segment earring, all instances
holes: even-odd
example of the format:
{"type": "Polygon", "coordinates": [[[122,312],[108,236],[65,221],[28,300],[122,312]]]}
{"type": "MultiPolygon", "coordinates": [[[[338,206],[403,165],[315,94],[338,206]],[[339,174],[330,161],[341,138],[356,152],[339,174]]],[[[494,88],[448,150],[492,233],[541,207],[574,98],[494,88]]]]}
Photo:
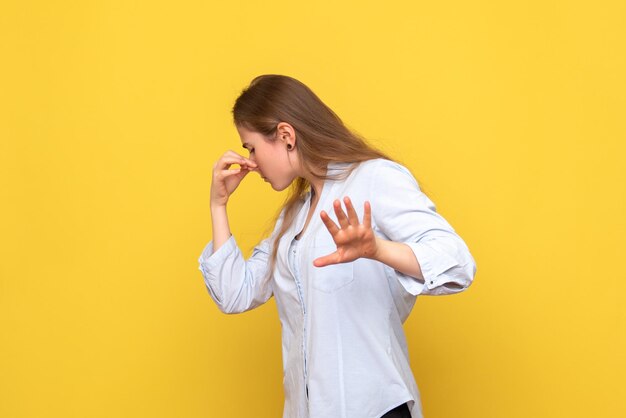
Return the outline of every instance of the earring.
{"type": "Polygon", "coordinates": [[[287,148],[289,151],[292,150],[293,147],[290,143],[289,145],[288,143],[287,148]]]}

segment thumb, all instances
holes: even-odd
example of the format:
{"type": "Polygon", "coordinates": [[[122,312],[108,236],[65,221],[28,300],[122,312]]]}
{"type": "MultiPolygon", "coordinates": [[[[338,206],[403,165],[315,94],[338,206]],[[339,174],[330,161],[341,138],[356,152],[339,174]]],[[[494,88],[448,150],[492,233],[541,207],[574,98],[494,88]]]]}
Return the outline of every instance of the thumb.
{"type": "Polygon", "coordinates": [[[338,263],[338,254],[339,253],[336,252],[320,257],[316,259],[312,262],[315,267],[323,267],[331,264],[335,264],[338,263]]]}
{"type": "Polygon", "coordinates": [[[238,173],[234,175],[240,182],[249,172],[249,170],[245,169],[240,169],[242,170],[238,173]]]}

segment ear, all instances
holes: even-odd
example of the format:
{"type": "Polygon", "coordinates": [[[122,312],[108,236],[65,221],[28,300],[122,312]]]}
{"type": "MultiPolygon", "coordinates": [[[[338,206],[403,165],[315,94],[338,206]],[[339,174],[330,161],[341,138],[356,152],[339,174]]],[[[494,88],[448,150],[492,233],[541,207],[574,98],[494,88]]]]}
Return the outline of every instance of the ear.
{"type": "Polygon", "coordinates": [[[294,128],[288,123],[284,122],[280,122],[277,126],[277,138],[284,143],[285,146],[290,145],[295,148],[297,138],[295,132],[294,128]]]}

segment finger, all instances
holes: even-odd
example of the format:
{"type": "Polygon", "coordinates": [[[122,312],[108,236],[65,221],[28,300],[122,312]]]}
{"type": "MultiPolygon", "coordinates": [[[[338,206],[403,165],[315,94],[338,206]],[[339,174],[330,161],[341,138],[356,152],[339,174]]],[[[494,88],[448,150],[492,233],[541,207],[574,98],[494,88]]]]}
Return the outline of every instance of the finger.
{"type": "Polygon", "coordinates": [[[244,156],[232,150],[229,150],[222,155],[225,157],[243,158],[244,158],[244,156]]]}
{"type": "Polygon", "coordinates": [[[235,169],[222,170],[220,173],[223,179],[224,178],[240,173],[241,171],[247,172],[247,170],[243,170],[239,168],[235,169]]]}
{"type": "Polygon", "coordinates": [[[320,213],[320,216],[323,222],[332,236],[334,237],[337,232],[340,231],[338,227],[323,209],[320,213]]]}
{"type": "Polygon", "coordinates": [[[222,170],[230,168],[231,165],[236,164],[242,166],[247,164],[245,160],[243,158],[239,157],[235,157],[227,156],[228,157],[223,157],[219,159],[215,166],[218,170],[222,170]]]}
{"type": "Polygon", "coordinates": [[[242,160],[246,163],[254,166],[258,165],[253,161],[251,159],[246,157],[231,150],[228,150],[224,155],[224,157],[226,157],[238,159],[242,160]]]}
{"type": "Polygon", "coordinates": [[[339,263],[339,254],[336,252],[320,257],[314,260],[313,262],[314,266],[319,267],[323,267],[328,265],[335,264],[339,263]]]}
{"type": "Polygon", "coordinates": [[[241,159],[236,163],[243,166],[253,167],[257,167],[258,165],[257,163],[247,158],[243,157],[241,157],[241,159]]]}
{"type": "Polygon", "coordinates": [[[231,150],[229,150],[222,155],[222,158],[227,158],[244,159],[245,157],[241,154],[235,152],[231,150]]]}
{"type": "Polygon", "coordinates": [[[242,156],[231,151],[223,155],[218,162],[219,166],[224,166],[228,164],[232,164],[247,165],[255,167],[258,165],[256,163],[248,158],[242,156]]]}
{"type": "Polygon", "coordinates": [[[253,170],[249,169],[251,168],[244,167],[240,169],[239,175],[243,176],[242,177],[242,178],[253,170]]]}
{"type": "Polygon", "coordinates": [[[364,217],[363,224],[367,229],[371,228],[371,206],[369,201],[365,201],[364,208],[364,217]]]}
{"type": "Polygon", "coordinates": [[[342,228],[346,228],[349,226],[349,222],[347,217],[343,211],[341,207],[341,203],[337,198],[333,203],[334,210],[338,220],[341,227],[342,228]]]}
{"type": "Polygon", "coordinates": [[[253,161],[248,159],[244,159],[243,162],[244,165],[251,168],[257,168],[258,166],[258,164],[253,161]]]}
{"type": "Polygon", "coordinates": [[[348,215],[349,223],[354,226],[358,226],[359,225],[359,221],[358,216],[355,210],[349,197],[345,196],[347,197],[344,197],[344,201],[348,215]]]}

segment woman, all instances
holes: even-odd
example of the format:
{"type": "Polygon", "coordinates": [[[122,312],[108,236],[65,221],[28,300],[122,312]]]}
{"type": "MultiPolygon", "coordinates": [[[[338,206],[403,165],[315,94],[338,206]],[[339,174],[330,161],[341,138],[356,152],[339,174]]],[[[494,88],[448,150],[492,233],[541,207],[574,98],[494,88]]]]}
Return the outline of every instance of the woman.
{"type": "Polygon", "coordinates": [[[234,123],[249,158],[228,150],[214,165],[211,198],[213,240],[207,244],[198,260],[209,294],[224,313],[238,313],[253,309],[275,296],[282,328],[283,383],[285,398],[283,418],[359,418],[422,417],[420,395],[410,368],[408,350],[402,324],[408,316],[418,295],[440,295],[458,293],[470,286],[476,271],[475,262],[466,245],[445,219],[436,213],[434,204],[420,189],[416,180],[406,168],[372,147],[345,126],[337,115],[304,84],[290,77],[279,75],[263,75],[255,78],[237,99],[233,108],[234,123]],[[230,233],[226,207],[229,197],[249,172],[258,172],[277,192],[292,186],[291,193],[278,213],[271,236],[258,243],[248,261],[244,259],[235,239],[230,233]]]}

